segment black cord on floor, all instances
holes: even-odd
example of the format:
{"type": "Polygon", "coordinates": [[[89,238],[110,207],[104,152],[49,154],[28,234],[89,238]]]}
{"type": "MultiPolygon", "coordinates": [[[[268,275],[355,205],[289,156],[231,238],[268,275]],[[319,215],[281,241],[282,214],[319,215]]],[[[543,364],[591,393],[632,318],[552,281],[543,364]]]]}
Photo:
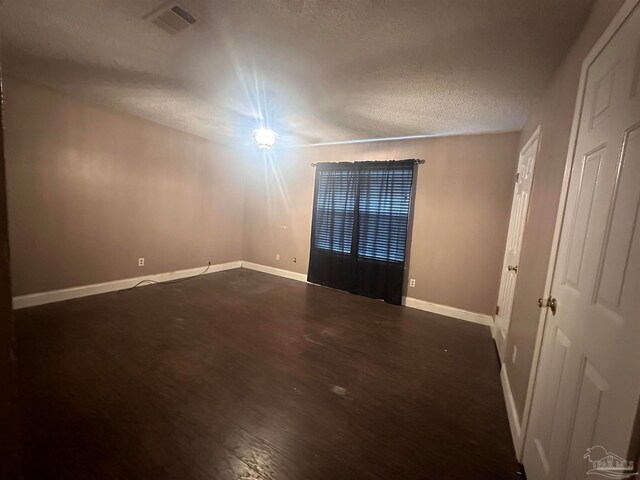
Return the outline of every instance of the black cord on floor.
{"type": "Polygon", "coordinates": [[[208,266],[204,270],[198,274],[191,276],[173,280],[161,281],[157,281],[150,279],[146,279],[142,280],[136,284],[134,286],[119,290],[116,292],[119,293],[129,291],[143,285],[154,284],[167,285],[179,283],[196,278],[203,275],[207,273],[211,266],[211,262],[208,262],[208,266]]]}

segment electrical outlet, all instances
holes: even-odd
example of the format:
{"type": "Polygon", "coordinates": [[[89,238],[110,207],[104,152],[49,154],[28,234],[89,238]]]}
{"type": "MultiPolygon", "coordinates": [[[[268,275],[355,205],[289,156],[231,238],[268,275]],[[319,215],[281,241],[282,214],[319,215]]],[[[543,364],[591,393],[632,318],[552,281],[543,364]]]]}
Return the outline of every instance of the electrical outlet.
{"type": "Polygon", "coordinates": [[[140,267],[144,266],[145,263],[145,259],[143,258],[139,258],[138,261],[138,266],[140,267]]]}
{"type": "Polygon", "coordinates": [[[409,286],[411,287],[415,287],[416,285],[416,280],[414,279],[410,279],[409,286]]]}
{"type": "Polygon", "coordinates": [[[278,252],[275,256],[276,261],[279,261],[280,259],[280,255],[278,252]]]}
{"type": "Polygon", "coordinates": [[[515,363],[517,354],[517,347],[518,346],[514,345],[513,350],[512,359],[512,363],[515,363]]]}

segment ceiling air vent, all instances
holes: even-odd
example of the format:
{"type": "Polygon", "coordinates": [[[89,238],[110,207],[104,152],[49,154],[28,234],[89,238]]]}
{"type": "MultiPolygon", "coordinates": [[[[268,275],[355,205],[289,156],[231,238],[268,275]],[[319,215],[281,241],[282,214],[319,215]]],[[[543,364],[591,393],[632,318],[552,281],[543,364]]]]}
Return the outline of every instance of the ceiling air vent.
{"type": "Polygon", "coordinates": [[[196,23],[196,19],[188,12],[177,4],[171,4],[166,8],[164,8],[149,15],[153,23],[173,35],[187,28],[196,23]]]}

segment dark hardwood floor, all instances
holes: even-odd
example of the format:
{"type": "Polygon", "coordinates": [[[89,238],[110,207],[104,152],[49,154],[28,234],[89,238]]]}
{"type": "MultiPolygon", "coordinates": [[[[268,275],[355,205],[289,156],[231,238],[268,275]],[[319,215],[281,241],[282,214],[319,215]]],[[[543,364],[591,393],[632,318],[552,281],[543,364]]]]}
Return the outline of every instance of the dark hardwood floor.
{"type": "Polygon", "coordinates": [[[519,478],[499,378],[499,367],[489,328],[324,288],[240,269],[200,277],[179,284],[151,286],[17,311],[21,396],[26,445],[24,458],[26,479],[181,479],[508,479],[519,478]]]}

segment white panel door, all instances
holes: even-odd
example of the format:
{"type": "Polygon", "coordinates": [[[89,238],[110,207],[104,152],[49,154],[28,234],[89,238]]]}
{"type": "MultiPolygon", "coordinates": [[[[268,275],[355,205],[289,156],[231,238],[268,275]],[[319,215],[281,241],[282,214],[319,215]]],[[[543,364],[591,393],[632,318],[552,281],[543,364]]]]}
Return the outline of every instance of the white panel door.
{"type": "Polygon", "coordinates": [[[512,205],[510,221],[502,273],[500,290],[498,300],[498,307],[495,318],[494,336],[500,357],[504,361],[506,342],[506,337],[510,322],[513,303],[523,237],[527,216],[536,158],[539,144],[539,128],[525,145],[520,154],[512,205]]]}
{"type": "Polygon", "coordinates": [[[548,311],[523,460],[529,480],[603,478],[587,474],[589,467],[586,449],[598,445],[610,452],[623,457],[627,455],[640,395],[640,90],[640,6],[635,2],[635,7],[610,40],[586,68],[585,88],[576,139],[576,144],[551,293],[557,298],[557,314],[548,311]]]}

